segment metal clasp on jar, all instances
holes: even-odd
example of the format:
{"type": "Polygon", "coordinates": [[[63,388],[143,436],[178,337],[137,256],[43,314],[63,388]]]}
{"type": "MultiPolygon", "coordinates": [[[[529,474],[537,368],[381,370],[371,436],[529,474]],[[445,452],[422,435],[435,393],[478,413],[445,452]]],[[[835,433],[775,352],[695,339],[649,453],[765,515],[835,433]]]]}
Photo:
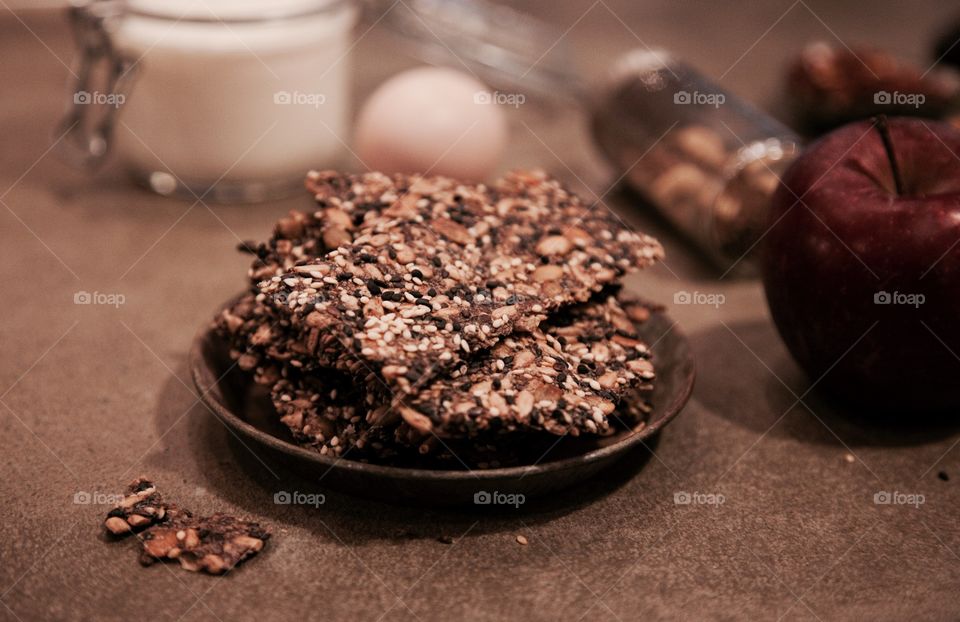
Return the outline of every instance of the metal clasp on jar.
{"type": "Polygon", "coordinates": [[[123,14],[124,3],[117,0],[94,0],[73,4],[68,10],[68,16],[79,51],[74,80],[67,113],[58,127],[56,136],[62,138],[58,151],[69,163],[82,168],[95,168],[108,156],[116,113],[125,100],[129,85],[135,74],[135,63],[117,53],[109,33],[109,25],[123,14]]]}

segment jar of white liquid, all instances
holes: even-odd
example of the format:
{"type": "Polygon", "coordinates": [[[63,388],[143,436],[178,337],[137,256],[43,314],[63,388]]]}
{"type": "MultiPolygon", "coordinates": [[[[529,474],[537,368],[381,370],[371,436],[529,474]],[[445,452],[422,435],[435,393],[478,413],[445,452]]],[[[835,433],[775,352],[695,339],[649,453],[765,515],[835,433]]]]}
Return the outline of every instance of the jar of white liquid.
{"type": "Polygon", "coordinates": [[[71,111],[62,130],[84,164],[96,164],[112,151],[133,176],[158,193],[224,201],[259,201],[299,189],[306,170],[333,165],[347,139],[349,48],[358,10],[347,0],[130,0],[89,2],[70,9],[82,55],[71,111]]]}

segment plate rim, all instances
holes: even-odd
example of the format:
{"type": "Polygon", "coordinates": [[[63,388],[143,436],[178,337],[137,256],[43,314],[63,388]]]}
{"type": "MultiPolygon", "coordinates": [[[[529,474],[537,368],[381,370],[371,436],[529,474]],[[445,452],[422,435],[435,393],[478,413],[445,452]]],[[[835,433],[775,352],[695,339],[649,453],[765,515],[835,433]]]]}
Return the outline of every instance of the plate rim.
{"type": "MultiPolygon", "coordinates": [[[[329,470],[341,469],[391,479],[414,479],[444,482],[522,479],[528,476],[559,472],[604,460],[633,449],[637,444],[657,433],[677,416],[689,402],[696,380],[696,365],[686,336],[661,308],[651,312],[671,325],[664,334],[672,333],[672,340],[679,340],[686,351],[681,364],[689,368],[689,380],[665,407],[665,413],[655,421],[609,445],[555,461],[519,466],[460,470],[389,466],[357,461],[339,456],[335,457],[327,456],[281,439],[252,425],[233,412],[211,394],[219,387],[220,379],[214,379],[205,363],[203,352],[205,342],[211,337],[220,339],[209,322],[194,335],[189,354],[189,365],[192,379],[199,398],[226,425],[252,439],[291,457],[321,464],[329,470]]],[[[218,311],[226,308],[246,293],[230,298],[218,311]]]]}

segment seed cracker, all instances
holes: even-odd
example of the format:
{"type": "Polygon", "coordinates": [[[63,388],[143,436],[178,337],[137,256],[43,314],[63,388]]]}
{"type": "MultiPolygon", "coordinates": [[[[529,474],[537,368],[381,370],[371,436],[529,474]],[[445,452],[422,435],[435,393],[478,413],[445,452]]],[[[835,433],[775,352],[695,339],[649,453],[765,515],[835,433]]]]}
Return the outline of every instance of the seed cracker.
{"type": "Polygon", "coordinates": [[[502,433],[527,430],[543,430],[555,435],[608,434],[612,431],[611,416],[624,396],[640,388],[652,388],[654,373],[649,350],[637,333],[633,318],[649,312],[646,308],[632,301],[620,304],[613,295],[566,308],[551,316],[532,332],[509,335],[492,348],[488,355],[466,360],[448,376],[437,378],[399,408],[404,420],[423,434],[435,433],[443,437],[471,436],[486,430],[502,433]]]}
{"type": "Polygon", "coordinates": [[[662,256],[662,248],[654,239],[625,230],[605,209],[587,207],[555,181],[540,173],[515,173],[492,189],[468,193],[461,184],[453,190],[444,178],[415,178],[405,193],[380,212],[368,212],[353,241],[259,284],[265,301],[290,315],[290,323],[322,365],[338,368],[354,376],[378,375],[395,391],[411,393],[441,370],[451,368],[473,351],[492,347],[499,338],[516,330],[531,330],[553,310],[585,299],[630,270],[649,265],[662,256]]]}
{"type": "Polygon", "coordinates": [[[301,374],[274,384],[272,396],[280,416],[299,441],[317,448],[320,452],[339,455],[349,447],[375,445],[378,451],[392,444],[388,430],[395,430],[393,442],[402,446],[417,446],[428,440],[434,449],[441,449],[438,439],[491,438],[517,432],[528,433],[544,431],[556,435],[605,435],[613,432],[616,418],[626,416],[614,412],[629,394],[633,400],[651,390],[654,373],[649,351],[634,328],[649,316],[649,307],[634,301],[619,303],[613,295],[572,307],[551,317],[532,333],[509,335],[491,350],[470,358],[448,376],[438,377],[403,402],[382,402],[345,382],[336,372],[301,374]]]}

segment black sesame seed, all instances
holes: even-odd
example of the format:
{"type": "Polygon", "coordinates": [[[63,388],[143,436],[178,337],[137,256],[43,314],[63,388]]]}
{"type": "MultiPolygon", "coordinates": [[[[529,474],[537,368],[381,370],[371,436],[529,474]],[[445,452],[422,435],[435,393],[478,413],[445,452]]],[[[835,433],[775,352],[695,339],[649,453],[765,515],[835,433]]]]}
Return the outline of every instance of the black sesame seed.
{"type": "Polygon", "coordinates": [[[423,279],[423,273],[418,269],[413,269],[411,272],[411,276],[414,278],[423,279]]]}

